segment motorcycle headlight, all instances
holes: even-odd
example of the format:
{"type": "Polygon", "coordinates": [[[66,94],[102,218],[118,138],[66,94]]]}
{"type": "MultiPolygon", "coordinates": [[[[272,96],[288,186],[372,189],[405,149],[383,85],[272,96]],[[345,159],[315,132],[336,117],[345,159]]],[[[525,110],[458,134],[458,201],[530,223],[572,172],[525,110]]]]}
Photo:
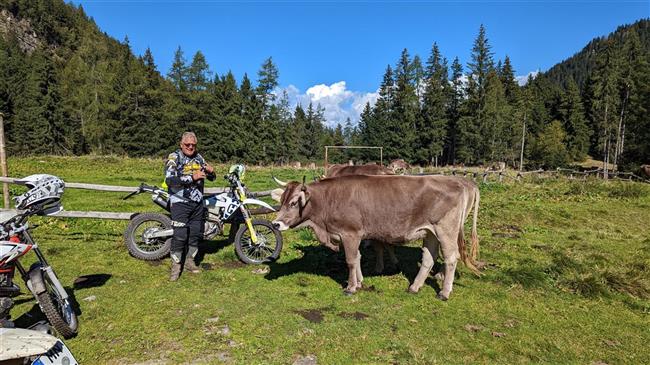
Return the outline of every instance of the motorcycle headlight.
{"type": "Polygon", "coordinates": [[[235,174],[241,179],[243,179],[245,173],[245,169],[244,165],[240,164],[235,164],[230,167],[229,172],[231,174],[235,174]]]}

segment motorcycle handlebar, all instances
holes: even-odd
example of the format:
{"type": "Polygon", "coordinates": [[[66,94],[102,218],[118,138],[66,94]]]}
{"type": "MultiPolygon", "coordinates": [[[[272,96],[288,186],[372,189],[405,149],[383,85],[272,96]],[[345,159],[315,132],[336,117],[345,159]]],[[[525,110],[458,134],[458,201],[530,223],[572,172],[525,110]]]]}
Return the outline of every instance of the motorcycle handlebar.
{"type": "Polygon", "coordinates": [[[141,193],[146,192],[152,193],[160,189],[156,186],[148,185],[144,183],[141,183],[140,187],[139,187],[134,191],[133,191],[121,199],[126,200],[130,198],[135,195],[137,195],[141,193]]]}

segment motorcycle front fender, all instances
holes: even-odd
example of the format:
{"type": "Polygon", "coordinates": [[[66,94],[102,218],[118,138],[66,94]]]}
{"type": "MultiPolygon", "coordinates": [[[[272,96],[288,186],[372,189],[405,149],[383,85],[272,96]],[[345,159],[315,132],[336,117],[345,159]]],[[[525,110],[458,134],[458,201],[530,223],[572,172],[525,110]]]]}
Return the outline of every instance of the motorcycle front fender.
{"type": "Polygon", "coordinates": [[[248,205],[256,205],[261,206],[270,210],[274,212],[276,211],[274,208],[265,202],[260,200],[254,199],[246,199],[241,203],[248,208],[248,205]]]}
{"type": "Polygon", "coordinates": [[[28,280],[27,285],[30,290],[35,296],[42,293],[46,291],[45,284],[43,278],[43,273],[40,266],[36,266],[31,269],[28,274],[28,280]]]}

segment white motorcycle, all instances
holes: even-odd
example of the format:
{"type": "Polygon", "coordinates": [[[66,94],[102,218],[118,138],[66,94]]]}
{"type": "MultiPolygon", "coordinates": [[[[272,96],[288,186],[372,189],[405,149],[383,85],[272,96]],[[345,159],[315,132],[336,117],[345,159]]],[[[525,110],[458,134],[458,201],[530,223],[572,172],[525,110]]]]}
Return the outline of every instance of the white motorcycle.
{"type": "Polygon", "coordinates": [[[0,223],[0,321],[3,325],[9,322],[8,318],[9,312],[13,305],[12,297],[20,294],[20,288],[12,282],[16,268],[30,292],[34,295],[42,311],[56,331],[65,338],[70,338],[76,334],[78,326],[77,317],[68,295],[51,267],[29,232],[28,217],[35,215],[44,215],[55,214],[62,209],[60,199],[64,189],[64,182],[55,176],[40,174],[27,177],[16,182],[31,188],[28,192],[15,198],[16,202],[16,208],[23,211],[3,218],[4,222],[0,223]],[[35,253],[38,260],[27,269],[18,261],[30,251],[35,253]]]}
{"type": "MultiPolygon", "coordinates": [[[[204,240],[209,240],[222,233],[224,224],[231,224],[230,236],[234,243],[236,253],[241,261],[248,264],[258,264],[276,261],[280,255],[283,243],[281,234],[268,220],[252,218],[248,207],[254,206],[263,207],[269,212],[275,211],[270,205],[260,200],[248,198],[244,186],[241,181],[244,175],[245,169],[243,165],[233,165],[230,169],[229,174],[223,177],[229,182],[229,191],[220,194],[204,196],[203,202],[207,212],[204,231],[204,240]]],[[[124,234],[125,243],[132,256],[142,260],[158,260],[168,255],[170,251],[173,231],[169,215],[158,213],[142,213],[134,216],[127,227],[124,234]]],[[[168,192],[158,187],[142,184],[137,190],[122,199],[127,199],[135,195],[146,192],[151,194],[152,201],[167,211],[170,209],[168,192]]]]}

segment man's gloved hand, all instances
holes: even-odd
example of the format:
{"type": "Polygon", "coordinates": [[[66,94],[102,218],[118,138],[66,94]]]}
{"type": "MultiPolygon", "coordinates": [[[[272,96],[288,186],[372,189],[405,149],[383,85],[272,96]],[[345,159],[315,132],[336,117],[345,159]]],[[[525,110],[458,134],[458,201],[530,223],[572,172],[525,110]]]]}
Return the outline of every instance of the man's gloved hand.
{"type": "Polygon", "coordinates": [[[213,173],[214,172],[214,168],[209,164],[207,162],[203,165],[203,170],[204,168],[205,172],[209,173],[213,173]]]}
{"type": "Polygon", "coordinates": [[[198,170],[200,171],[195,171],[192,175],[192,179],[195,181],[206,178],[206,174],[204,171],[198,170]]]}

